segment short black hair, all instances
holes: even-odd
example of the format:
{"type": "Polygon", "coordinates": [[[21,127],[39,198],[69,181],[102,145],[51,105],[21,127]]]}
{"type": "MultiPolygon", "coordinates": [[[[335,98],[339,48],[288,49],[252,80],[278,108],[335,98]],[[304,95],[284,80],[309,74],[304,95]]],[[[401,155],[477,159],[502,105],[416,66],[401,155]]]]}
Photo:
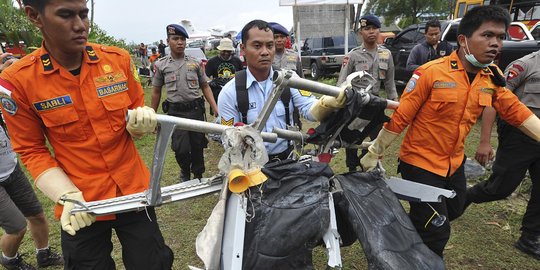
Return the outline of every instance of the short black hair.
{"type": "Polygon", "coordinates": [[[486,6],[478,6],[473,8],[466,13],[461,20],[458,28],[457,35],[463,35],[467,37],[471,37],[474,32],[485,22],[499,22],[504,23],[505,27],[505,31],[507,31],[511,21],[508,11],[500,7],[492,5],[488,5],[486,6]]]}
{"type": "Polygon", "coordinates": [[[256,27],[260,30],[267,30],[267,29],[272,32],[272,35],[274,33],[273,29],[268,23],[268,22],[261,20],[253,20],[246,24],[243,28],[241,32],[241,36],[242,42],[245,45],[249,37],[248,31],[253,28],[256,27]]]}
{"type": "Polygon", "coordinates": [[[436,20],[431,20],[427,22],[425,26],[425,33],[429,32],[428,31],[428,28],[431,27],[433,28],[434,27],[441,29],[441,26],[440,21],[436,20]]]}
{"type": "Polygon", "coordinates": [[[46,5],[49,4],[50,0],[23,0],[24,7],[25,6],[30,6],[34,8],[39,12],[43,12],[45,8],[46,5]]]}

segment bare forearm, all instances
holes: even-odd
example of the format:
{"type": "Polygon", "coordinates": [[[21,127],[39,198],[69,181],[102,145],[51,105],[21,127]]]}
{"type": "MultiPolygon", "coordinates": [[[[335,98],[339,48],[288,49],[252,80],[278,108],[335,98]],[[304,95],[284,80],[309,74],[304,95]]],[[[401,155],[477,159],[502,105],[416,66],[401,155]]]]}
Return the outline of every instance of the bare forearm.
{"type": "Polygon", "coordinates": [[[159,103],[161,99],[161,87],[153,86],[151,97],[151,106],[157,113],[158,106],[159,108],[159,103]]]}
{"type": "Polygon", "coordinates": [[[213,94],[208,84],[205,84],[202,86],[203,94],[205,98],[216,115],[218,114],[218,110],[217,105],[214,99],[213,94]]]}
{"type": "Polygon", "coordinates": [[[493,124],[495,120],[496,116],[496,112],[494,108],[492,107],[486,107],[482,115],[482,121],[480,139],[480,143],[490,143],[491,136],[493,124]]]}

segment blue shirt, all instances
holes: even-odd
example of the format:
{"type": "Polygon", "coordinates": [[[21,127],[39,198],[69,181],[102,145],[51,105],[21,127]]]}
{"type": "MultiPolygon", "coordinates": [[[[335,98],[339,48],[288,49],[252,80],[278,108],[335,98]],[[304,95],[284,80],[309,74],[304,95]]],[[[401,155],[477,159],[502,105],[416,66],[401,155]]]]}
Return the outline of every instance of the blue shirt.
{"type": "MultiPolygon", "coordinates": [[[[271,69],[268,76],[265,81],[258,82],[248,69],[246,69],[247,80],[246,84],[248,93],[249,101],[247,116],[247,124],[253,123],[262,111],[264,104],[271,93],[273,89],[273,85],[272,78],[273,70],[271,69]]],[[[235,79],[229,81],[222,89],[218,98],[218,108],[221,119],[221,124],[232,125],[243,120],[238,107],[235,79]]],[[[317,99],[309,92],[291,88],[291,103],[289,106],[289,114],[292,122],[293,108],[292,104],[298,108],[299,111],[307,120],[314,121],[313,117],[310,113],[310,108],[317,99]]],[[[281,100],[278,100],[265,125],[263,131],[267,132],[271,132],[274,127],[286,129],[285,116],[285,107],[281,100]]],[[[279,138],[276,143],[265,143],[266,149],[269,155],[278,154],[286,150],[288,146],[287,140],[279,138]]]]}

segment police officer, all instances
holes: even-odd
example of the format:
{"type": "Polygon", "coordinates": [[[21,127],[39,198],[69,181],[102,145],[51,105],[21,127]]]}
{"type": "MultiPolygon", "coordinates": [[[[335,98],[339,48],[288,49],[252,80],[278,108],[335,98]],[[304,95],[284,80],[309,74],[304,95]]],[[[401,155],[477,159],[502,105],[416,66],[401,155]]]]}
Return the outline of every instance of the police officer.
{"type": "MultiPolygon", "coordinates": [[[[274,34],[274,40],[275,54],[274,59],[272,65],[275,70],[284,69],[295,71],[301,78],[304,78],[302,67],[301,60],[297,53],[293,50],[286,48],[286,42],[290,35],[287,29],[278,23],[274,22],[270,22],[269,25],[273,28],[274,34]]],[[[294,123],[300,130],[302,128],[302,124],[300,119],[300,115],[298,110],[295,106],[293,113],[293,117],[294,123]]]]}
{"type": "MultiPolygon", "coordinates": [[[[221,124],[226,125],[232,125],[239,122],[250,124],[256,120],[273,89],[272,85],[272,62],[274,55],[274,41],[273,30],[267,22],[260,20],[254,20],[245,25],[242,31],[242,39],[241,48],[246,58],[248,63],[244,79],[246,88],[241,91],[247,90],[249,107],[243,121],[244,116],[240,113],[236,86],[239,82],[239,73],[224,86],[219,96],[218,104],[220,112],[221,124]]],[[[294,104],[306,119],[319,121],[336,109],[345,107],[345,96],[344,91],[337,97],[323,96],[318,100],[308,92],[291,88],[289,105],[294,104]]],[[[285,129],[290,123],[286,122],[285,104],[280,99],[270,115],[262,131],[270,131],[275,127],[285,129]]],[[[276,143],[264,143],[270,159],[286,159],[291,151],[287,140],[279,138],[276,143]]],[[[293,106],[288,106],[290,114],[293,106]]]]}
{"type": "Polygon", "coordinates": [[[287,29],[278,23],[270,22],[269,25],[273,28],[274,34],[274,38],[275,54],[274,59],[272,64],[274,69],[286,69],[295,71],[298,75],[303,78],[304,76],[302,69],[301,61],[298,53],[293,50],[289,49],[285,47],[287,40],[290,35],[287,29]]]}
{"type": "MultiPolygon", "coordinates": [[[[217,116],[217,107],[200,62],[194,58],[185,55],[186,39],[190,37],[182,26],[175,24],[171,24],[166,27],[168,44],[171,54],[158,60],[155,65],[156,72],[153,78],[153,86],[151,106],[156,110],[160,103],[162,86],[166,87],[167,97],[162,105],[163,111],[170,115],[203,121],[205,120],[204,96],[210,105],[215,115],[217,116]]],[[[193,172],[195,178],[201,178],[205,170],[203,151],[207,146],[208,141],[203,133],[180,130],[174,130],[172,137],[172,148],[175,153],[175,157],[181,169],[180,181],[190,180],[193,172]]]]}
{"type": "MultiPolygon", "coordinates": [[[[493,172],[488,180],[479,183],[466,191],[466,207],[471,203],[480,203],[500,200],[509,196],[520,184],[523,180],[528,169],[532,182],[531,196],[522,221],[521,236],[515,245],[518,249],[540,260],[540,169],[540,143],[532,139],[519,129],[514,127],[499,118],[498,125],[498,136],[499,142],[496,157],[493,166],[493,172]]],[[[509,64],[505,72],[507,86],[536,116],[540,116],[540,77],[540,50],[521,58],[509,64]]],[[[489,113],[491,119],[495,119],[495,110],[485,110],[484,114],[489,113]]],[[[489,124],[487,130],[491,131],[493,121],[484,121],[489,124]]],[[[482,133],[482,137],[490,138],[492,134],[488,133],[482,133]]]]}
{"type": "MultiPolygon", "coordinates": [[[[376,44],[379,36],[381,24],[378,18],[373,15],[365,15],[360,18],[360,26],[359,35],[363,41],[362,45],[353,49],[350,53],[345,56],[338,80],[337,86],[344,82],[349,74],[359,71],[364,71],[372,75],[375,80],[373,87],[370,91],[370,93],[378,96],[381,88],[381,83],[384,82],[384,86],[386,93],[388,99],[397,100],[398,97],[394,80],[394,65],[392,56],[390,51],[383,46],[376,44]]],[[[360,164],[357,149],[346,149],[346,164],[350,171],[356,171],[357,166],[360,164]]],[[[366,88],[371,82],[366,78],[361,80],[354,80],[352,83],[354,89],[366,88]]],[[[381,127],[374,129],[370,137],[375,139],[381,127]]],[[[354,122],[347,128],[352,129],[358,128],[354,122]]]]}

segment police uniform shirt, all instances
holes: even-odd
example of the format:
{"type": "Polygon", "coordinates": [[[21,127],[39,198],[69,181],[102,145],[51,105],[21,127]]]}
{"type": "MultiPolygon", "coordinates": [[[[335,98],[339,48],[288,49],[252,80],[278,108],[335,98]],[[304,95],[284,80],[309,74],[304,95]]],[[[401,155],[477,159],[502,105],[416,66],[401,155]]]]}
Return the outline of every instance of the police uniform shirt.
{"type": "MultiPolygon", "coordinates": [[[[249,98],[247,117],[247,124],[253,123],[257,118],[261,112],[266,101],[270,96],[273,89],[273,84],[272,79],[273,69],[271,69],[269,75],[265,81],[258,82],[248,69],[246,69],[247,80],[246,84],[249,98]]],[[[242,122],[242,117],[238,107],[236,92],[236,85],[235,80],[230,80],[222,89],[219,95],[218,102],[218,109],[220,113],[221,120],[221,124],[232,126],[234,123],[242,122]]],[[[315,121],[310,112],[310,108],[317,99],[309,92],[291,88],[291,102],[289,106],[289,113],[292,122],[293,108],[292,103],[298,108],[300,113],[308,120],[315,121]]],[[[281,100],[278,100],[267,121],[262,131],[271,132],[274,127],[285,129],[287,128],[285,121],[285,108],[281,100]]],[[[265,143],[268,154],[277,154],[287,150],[288,144],[286,139],[278,138],[276,143],[265,143]]]]}
{"type": "Polygon", "coordinates": [[[540,51],[537,51],[521,58],[509,64],[505,71],[505,76],[507,84],[507,88],[513,91],[515,95],[519,98],[521,102],[527,106],[535,115],[540,117],[540,51]]]}
{"type": "MultiPolygon", "coordinates": [[[[365,71],[373,76],[376,81],[373,86],[370,92],[378,96],[381,86],[381,81],[384,81],[385,88],[388,100],[397,98],[397,94],[394,79],[394,65],[391,53],[389,50],[382,46],[378,46],[376,51],[369,52],[363,45],[353,49],[349,54],[344,57],[337,85],[339,85],[345,81],[347,76],[352,73],[358,71],[365,71]]],[[[370,84],[370,80],[366,78],[359,80],[353,80],[352,84],[354,89],[365,88],[370,84]]]]}
{"type": "Polygon", "coordinates": [[[296,72],[300,77],[303,77],[303,75],[301,63],[297,53],[293,50],[289,49],[285,49],[283,53],[278,55],[277,53],[275,54],[273,62],[273,68],[276,69],[283,69],[292,70],[296,72]]]}
{"type": "Polygon", "coordinates": [[[199,61],[194,58],[185,55],[184,58],[176,59],[169,55],[158,60],[155,65],[155,74],[152,83],[154,86],[161,87],[165,85],[167,92],[167,101],[174,103],[182,103],[189,102],[202,97],[202,93],[200,87],[201,84],[207,81],[207,78],[202,69],[199,61]]]}

